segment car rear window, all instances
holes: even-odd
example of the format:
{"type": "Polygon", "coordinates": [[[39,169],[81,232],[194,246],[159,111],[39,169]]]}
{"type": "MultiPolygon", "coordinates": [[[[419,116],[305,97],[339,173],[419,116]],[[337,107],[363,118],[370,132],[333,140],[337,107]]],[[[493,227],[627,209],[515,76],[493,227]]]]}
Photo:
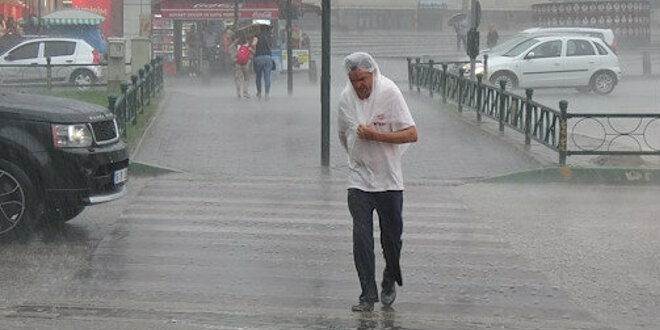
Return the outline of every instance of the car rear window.
{"type": "Polygon", "coordinates": [[[68,41],[47,41],[45,44],[45,49],[44,53],[46,57],[68,56],[73,55],[75,51],[76,43],[68,41]]]}
{"type": "Polygon", "coordinates": [[[596,55],[592,45],[588,40],[576,39],[571,39],[567,41],[567,56],[583,56],[596,55]]]}
{"type": "Polygon", "coordinates": [[[594,43],[598,51],[599,55],[608,55],[608,51],[603,46],[598,43],[594,43]]]}

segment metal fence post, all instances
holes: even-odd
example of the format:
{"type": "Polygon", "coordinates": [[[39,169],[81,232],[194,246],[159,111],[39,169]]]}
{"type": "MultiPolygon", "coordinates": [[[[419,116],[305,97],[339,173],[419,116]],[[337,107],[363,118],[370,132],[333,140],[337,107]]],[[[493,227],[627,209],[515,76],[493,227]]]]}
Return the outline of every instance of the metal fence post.
{"type": "Polygon", "coordinates": [[[488,76],[488,54],[484,54],[483,57],[483,76],[487,78],[488,76]]]}
{"type": "MultiPolygon", "coordinates": [[[[131,108],[132,107],[130,103],[131,103],[129,98],[127,94],[128,90],[128,83],[124,82],[120,82],[120,90],[123,96],[124,108],[122,109],[124,113],[124,120],[126,123],[130,120],[133,120],[129,117],[131,113],[130,107],[131,108]]],[[[126,134],[126,130],[125,128],[124,134],[126,134]]]]}
{"type": "Polygon", "coordinates": [[[477,82],[477,100],[476,111],[477,121],[481,121],[482,120],[482,116],[481,112],[482,108],[482,99],[483,89],[482,82],[483,76],[482,74],[478,74],[477,76],[476,74],[477,82]]]}
{"type": "Polygon", "coordinates": [[[415,68],[416,74],[416,78],[417,92],[419,93],[421,90],[420,85],[421,83],[420,74],[421,69],[420,64],[420,59],[418,56],[415,61],[416,63],[415,68]]]}
{"type": "Polygon", "coordinates": [[[462,100],[463,96],[463,91],[464,83],[463,85],[464,73],[465,71],[462,67],[460,70],[459,68],[459,73],[457,82],[458,84],[458,101],[457,99],[458,105],[458,112],[461,113],[463,109],[463,104],[462,100]]]}
{"type": "Polygon", "coordinates": [[[429,60],[429,67],[430,69],[428,77],[429,82],[428,85],[429,91],[429,95],[432,99],[433,97],[433,96],[434,76],[434,62],[431,58],[431,60],[429,60]]]}
{"type": "Polygon", "coordinates": [[[447,79],[447,73],[448,67],[447,63],[442,63],[442,75],[441,79],[442,89],[442,96],[443,104],[447,104],[447,89],[446,85],[447,79]]]}
{"type": "Polygon", "coordinates": [[[406,60],[407,60],[408,78],[409,86],[409,90],[411,91],[413,90],[412,73],[412,61],[411,57],[407,57],[406,60]]]}
{"type": "Polygon", "coordinates": [[[47,57],[46,60],[47,64],[46,69],[46,75],[47,89],[50,91],[52,88],[52,72],[51,57],[47,57]]]}
{"type": "Polygon", "coordinates": [[[149,85],[148,84],[146,80],[145,82],[145,70],[143,69],[139,69],[138,72],[139,78],[140,84],[139,82],[140,88],[140,95],[142,102],[142,107],[140,113],[143,113],[145,104],[148,105],[150,104],[150,92],[148,89],[149,85]],[[145,89],[146,87],[147,91],[145,93],[145,89]]]}
{"type": "Polygon", "coordinates": [[[560,112],[560,121],[559,126],[560,130],[559,135],[559,143],[558,147],[559,155],[559,165],[563,167],[567,166],[566,165],[567,151],[567,123],[568,115],[567,111],[568,103],[566,100],[562,100],[559,102],[560,112]]]}
{"type": "Polygon", "coordinates": [[[530,146],[531,142],[531,119],[532,107],[531,103],[533,96],[533,89],[529,88],[527,89],[526,90],[526,94],[527,100],[526,99],[525,119],[524,124],[525,144],[530,146]]]}
{"type": "Polygon", "coordinates": [[[116,105],[117,97],[115,96],[109,96],[107,97],[108,101],[108,108],[110,111],[115,117],[119,131],[120,131],[121,135],[125,137],[125,124],[124,124],[116,110],[116,105]]]}
{"type": "Polygon", "coordinates": [[[504,92],[506,87],[506,83],[503,79],[499,81],[500,86],[499,101],[499,128],[500,132],[504,132],[505,109],[505,96],[504,92]]]}

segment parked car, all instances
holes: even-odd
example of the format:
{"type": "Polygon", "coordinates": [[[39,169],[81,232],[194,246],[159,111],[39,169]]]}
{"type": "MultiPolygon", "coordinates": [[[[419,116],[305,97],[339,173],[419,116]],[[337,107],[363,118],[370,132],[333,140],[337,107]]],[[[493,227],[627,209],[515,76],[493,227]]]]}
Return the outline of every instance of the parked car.
{"type": "Polygon", "coordinates": [[[0,91],[0,238],[16,238],[30,233],[34,226],[42,220],[51,223],[63,223],[77,216],[86,206],[117,199],[124,195],[129,159],[126,144],[120,140],[117,123],[112,113],[104,107],[75,100],[13,92],[0,91]]]}
{"type": "MultiPolygon", "coordinates": [[[[510,45],[508,50],[497,55],[490,55],[487,64],[487,80],[494,84],[499,85],[499,81],[505,81],[507,88],[523,87],[528,88],[561,87],[573,87],[584,92],[593,91],[598,94],[610,94],[616,86],[621,76],[621,71],[617,55],[599,38],[577,35],[552,35],[527,38],[518,40],[516,44],[510,45]]],[[[484,67],[482,63],[477,63],[475,74],[483,73],[484,67]]]]}
{"type": "Polygon", "coordinates": [[[45,83],[47,76],[47,58],[51,59],[52,68],[51,75],[53,83],[66,83],[78,86],[87,86],[95,83],[104,76],[105,69],[101,65],[101,55],[90,45],[82,39],[61,38],[36,38],[25,40],[11,48],[0,56],[0,83],[20,83],[24,84],[37,83],[45,83]]]}
{"type": "Polygon", "coordinates": [[[578,27],[536,27],[523,30],[521,34],[525,36],[535,36],[556,34],[557,35],[582,35],[600,38],[608,46],[616,53],[616,45],[615,36],[612,30],[608,28],[578,27]]]}

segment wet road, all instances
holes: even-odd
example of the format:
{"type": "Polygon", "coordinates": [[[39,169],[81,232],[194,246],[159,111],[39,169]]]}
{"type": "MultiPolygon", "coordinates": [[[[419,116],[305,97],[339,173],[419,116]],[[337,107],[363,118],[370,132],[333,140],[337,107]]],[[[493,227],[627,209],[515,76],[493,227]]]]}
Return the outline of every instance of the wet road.
{"type": "MultiPolygon", "coordinates": [[[[58,236],[42,238],[25,246],[27,257],[21,260],[22,246],[12,246],[17,267],[3,270],[9,289],[3,296],[1,329],[487,329],[645,329],[660,321],[647,306],[657,306],[657,257],[642,257],[644,253],[657,256],[660,249],[654,241],[659,226],[652,221],[654,188],[642,190],[618,190],[607,187],[576,188],[569,186],[506,186],[477,183],[477,179],[546,166],[495,137],[486,134],[422,95],[405,93],[420,131],[420,141],[409,149],[403,164],[407,182],[403,257],[404,281],[393,310],[358,315],[349,311],[360,291],[352,263],[350,218],[345,203],[345,158],[332,131],[330,170],[320,170],[320,119],[317,87],[298,83],[293,97],[286,96],[285,80],[278,76],[270,103],[234,99],[232,82],[219,80],[212,87],[189,81],[169,82],[167,101],[132,159],[177,170],[165,176],[131,179],[131,196],[116,203],[88,209],[58,236]],[[608,205],[616,205],[617,196],[630,196],[620,214],[609,212],[597,198],[582,210],[580,197],[593,192],[608,205]],[[637,212],[635,230],[625,232],[603,225],[637,212]],[[635,291],[622,283],[631,277],[640,289],[635,291]],[[564,218],[562,210],[581,210],[564,218]],[[543,226],[559,218],[564,219],[550,227],[543,226]]],[[[341,71],[333,72],[335,96],[342,85],[341,71]]]]}

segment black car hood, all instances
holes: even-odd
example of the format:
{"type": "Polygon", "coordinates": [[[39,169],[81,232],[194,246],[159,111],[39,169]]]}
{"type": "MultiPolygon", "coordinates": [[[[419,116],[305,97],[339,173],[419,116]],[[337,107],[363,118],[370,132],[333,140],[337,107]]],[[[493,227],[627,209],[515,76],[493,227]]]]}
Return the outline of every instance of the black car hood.
{"type": "Polygon", "coordinates": [[[0,116],[9,119],[14,119],[49,122],[60,123],[71,123],[94,122],[108,120],[113,118],[112,114],[108,109],[96,104],[89,103],[70,99],[51,96],[4,91],[0,91],[0,116]]]}

